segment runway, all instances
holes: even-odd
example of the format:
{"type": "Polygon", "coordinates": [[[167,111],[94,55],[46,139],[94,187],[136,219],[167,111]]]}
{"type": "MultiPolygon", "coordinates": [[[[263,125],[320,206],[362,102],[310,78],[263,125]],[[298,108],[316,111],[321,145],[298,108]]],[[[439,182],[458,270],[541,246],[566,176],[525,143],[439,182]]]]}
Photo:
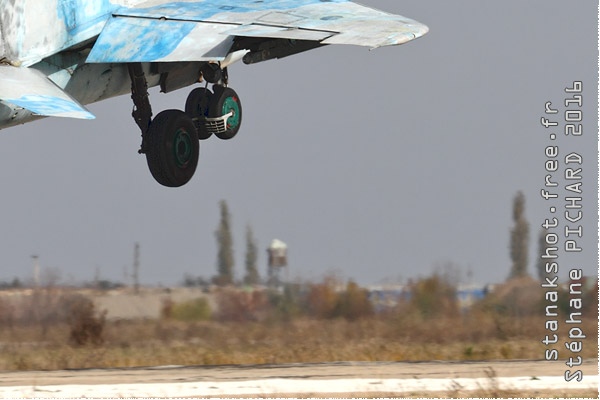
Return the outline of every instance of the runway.
{"type": "Polygon", "coordinates": [[[131,397],[233,397],[237,396],[280,397],[313,397],[336,396],[436,397],[470,395],[495,397],[504,392],[509,395],[528,395],[548,397],[559,396],[598,396],[598,364],[596,360],[586,360],[578,369],[582,371],[582,382],[564,380],[564,373],[568,368],[563,362],[529,361],[467,362],[400,362],[301,364],[242,366],[203,366],[191,367],[173,366],[100,370],[82,370],[27,372],[10,372],[0,374],[0,397],[4,398],[131,397]]]}

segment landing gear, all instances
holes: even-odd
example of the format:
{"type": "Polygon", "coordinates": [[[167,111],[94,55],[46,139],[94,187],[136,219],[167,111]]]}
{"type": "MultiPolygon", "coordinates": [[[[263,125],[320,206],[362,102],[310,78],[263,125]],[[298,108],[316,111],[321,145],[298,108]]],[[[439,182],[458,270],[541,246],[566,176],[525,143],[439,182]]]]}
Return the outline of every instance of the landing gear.
{"type": "Polygon", "coordinates": [[[199,155],[199,143],[197,130],[190,116],[180,110],[165,110],[158,114],[151,123],[148,134],[146,154],[148,166],[153,177],[161,184],[168,187],[179,187],[187,183],[192,177],[197,167],[199,155]]]}
{"type": "Polygon", "coordinates": [[[228,140],[233,138],[237,133],[241,125],[242,113],[242,107],[237,93],[229,87],[215,86],[215,94],[209,107],[209,114],[210,118],[207,118],[207,125],[210,124],[216,136],[223,140],[228,140]]]}
{"type": "Polygon", "coordinates": [[[223,140],[229,140],[237,134],[241,125],[242,111],[240,100],[236,92],[227,86],[228,76],[226,68],[222,70],[213,64],[207,64],[202,67],[203,74],[211,75],[209,82],[213,82],[213,92],[207,88],[196,88],[189,94],[185,106],[185,112],[177,110],[167,110],[160,113],[153,119],[144,72],[140,63],[128,64],[132,85],[132,97],[134,104],[134,110],[132,114],[142,133],[142,143],[139,153],[146,154],[148,166],[153,177],[161,184],[168,187],[178,187],[187,183],[192,177],[197,167],[199,151],[199,140],[205,140],[214,135],[223,140]]]}
{"type": "Polygon", "coordinates": [[[209,106],[213,97],[213,93],[207,88],[195,88],[188,96],[185,107],[185,112],[195,120],[198,131],[198,138],[201,140],[205,140],[211,137],[213,132],[208,130],[204,121],[209,116],[209,106]]]}
{"type": "Polygon", "coordinates": [[[237,93],[231,88],[218,85],[213,85],[214,93],[206,88],[198,88],[193,90],[187,98],[185,110],[195,121],[198,131],[198,136],[200,140],[205,140],[214,135],[223,140],[228,140],[233,138],[238,132],[241,124],[242,112],[241,104],[237,93]]]}

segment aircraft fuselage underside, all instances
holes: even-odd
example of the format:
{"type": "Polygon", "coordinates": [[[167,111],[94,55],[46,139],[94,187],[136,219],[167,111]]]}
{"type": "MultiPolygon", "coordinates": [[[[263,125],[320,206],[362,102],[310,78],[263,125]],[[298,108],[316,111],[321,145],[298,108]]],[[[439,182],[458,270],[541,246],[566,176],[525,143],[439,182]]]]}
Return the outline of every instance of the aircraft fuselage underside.
{"type": "MultiPolygon", "coordinates": [[[[58,86],[82,104],[89,104],[121,95],[131,93],[131,82],[127,65],[119,63],[111,64],[84,64],[85,57],[78,57],[71,54],[54,56],[31,67],[45,73],[58,86]]],[[[22,108],[0,100],[0,129],[22,124],[42,117],[22,108]]],[[[162,66],[157,63],[141,63],[149,87],[160,86],[161,76],[165,77],[168,68],[173,72],[169,75],[174,76],[178,73],[185,74],[192,63],[186,63],[170,66],[162,66]]],[[[184,86],[189,85],[198,80],[198,76],[194,72],[195,78],[190,76],[178,78],[187,82],[184,86]]],[[[178,89],[170,83],[172,79],[165,79],[167,92],[178,89]]],[[[198,71],[200,63],[195,63],[198,71]]]]}
{"type": "MultiPolygon", "coordinates": [[[[142,133],[142,143],[139,152],[146,154],[151,173],[158,182],[168,187],[178,187],[188,182],[194,174],[198,160],[198,140],[208,139],[213,134],[222,139],[231,139],[238,132],[241,121],[241,105],[236,93],[227,86],[227,71],[204,62],[85,64],[85,54],[58,54],[31,67],[48,76],[59,87],[82,104],[89,104],[131,92],[134,100],[133,116],[142,133]],[[160,86],[162,92],[170,92],[199,82],[203,71],[213,82],[213,91],[202,86],[192,91],[185,106],[185,111],[169,110],[153,116],[148,97],[147,88],[160,86]]],[[[22,124],[42,117],[22,107],[0,101],[0,128],[22,124]]]]}
{"type": "Polygon", "coordinates": [[[182,186],[192,178],[198,162],[199,142],[213,136],[226,140],[236,136],[242,121],[242,106],[238,95],[229,85],[227,66],[239,61],[251,64],[284,57],[332,44],[358,45],[374,48],[404,44],[426,34],[429,28],[415,20],[371,8],[346,0],[189,0],[183,1],[157,0],[0,0],[0,129],[24,123],[45,116],[90,119],[95,117],[84,105],[129,93],[133,102],[132,117],[143,135],[139,152],[145,154],[150,171],[157,182],[170,187],[182,186]],[[191,91],[182,110],[172,109],[153,114],[147,89],[159,85],[163,93],[200,83],[207,83],[191,91]]]}

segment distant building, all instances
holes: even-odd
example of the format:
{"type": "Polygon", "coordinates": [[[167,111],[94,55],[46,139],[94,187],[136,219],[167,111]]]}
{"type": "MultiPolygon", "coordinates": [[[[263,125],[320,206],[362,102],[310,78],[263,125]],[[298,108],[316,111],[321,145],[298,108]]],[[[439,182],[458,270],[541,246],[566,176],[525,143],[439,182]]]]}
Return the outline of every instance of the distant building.
{"type": "Polygon", "coordinates": [[[487,286],[474,285],[460,285],[457,287],[456,294],[460,309],[462,310],[470,308],[474,303],[482,299],[486,296],[489,291],[489,287],[487,286]]]}
{"type": "Polygon", "coordinates": [[[380,312],[394,308],[402,301],[410,299],[410,292],[408,286],[399,285],[395,286],[375,286],[367,287],[368,293],[368,297],[376,312],[380,312]]]}
{"type": "MultiPolygon", "coordinates": [[[[373,305],[376,312],[379,312],[396,307],[400,302],[410,300],[411,296],[410,287],[403,285],[395,285],[393,286],[373,286],[367,287],[369,299],[373,305]]],[[[460,309],[463,310],[470,308],[475,302],[484,298],[491,290],[491,285],[474,285],[459,285],[456,291],[456,295],[460,309]]]]}

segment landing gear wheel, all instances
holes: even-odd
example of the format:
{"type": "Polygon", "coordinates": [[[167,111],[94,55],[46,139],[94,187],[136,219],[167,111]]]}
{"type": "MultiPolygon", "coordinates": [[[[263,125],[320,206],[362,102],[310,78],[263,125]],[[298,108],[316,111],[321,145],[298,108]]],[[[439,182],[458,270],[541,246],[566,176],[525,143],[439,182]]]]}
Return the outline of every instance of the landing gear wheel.
{"type": "Polygon", "coordinates": [[[215,132],[215,134],[219,139],[228,140],[234,137],[237,133],[240,127],[242,118],[242,110],[241,103],[237,94],[234,90],[228,87],[214,86],[215,93],[209,106],[209,116],[212,118],[216,118],[224,116],[231,113],[225,122],[225,131],[215,132]]]}
{"type": "Polygon", "coordinates": [[[193,118],[197,118],[198,122],[195,124],[197,128],[199,140],[205,140],[211,137],[212,133],[208,131],[204,123],[203,119],[207,117],[209,108],[213,95],[211,91],[205,88],[196,88],[190,92],[185,105],[185,113],[193,118]]]}
{"type": "Polygon", "coordinates": [[[179,187],[187,183],[193,176],[197,166],[199,155],[199,144],[197,130],[190,116],[180,110],[165,110],[157,115],[152,121],[147,136],[147,147],[146,152],[147,162],[151,173],[158,183],[168,187],[179,187]]]}

